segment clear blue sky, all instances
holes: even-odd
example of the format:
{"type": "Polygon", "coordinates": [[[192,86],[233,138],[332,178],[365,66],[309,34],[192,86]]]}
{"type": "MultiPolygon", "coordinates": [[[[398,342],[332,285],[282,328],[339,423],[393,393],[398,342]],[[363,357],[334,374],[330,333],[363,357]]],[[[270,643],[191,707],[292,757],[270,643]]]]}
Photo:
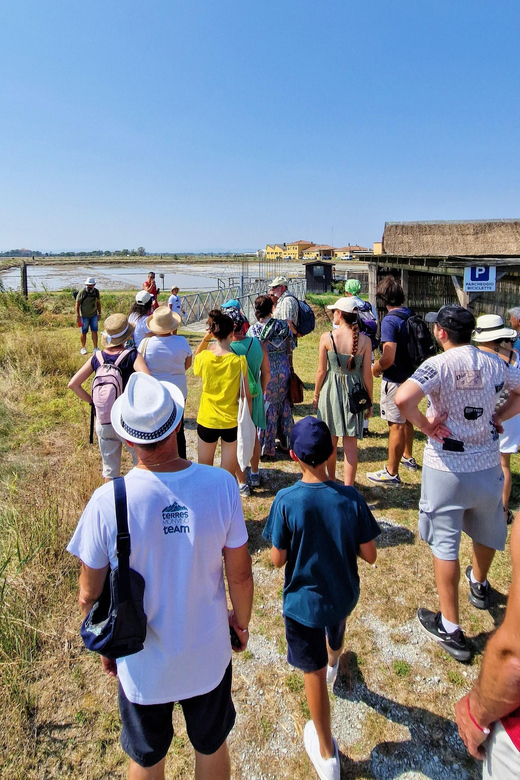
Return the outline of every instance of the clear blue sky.
{"type": "Polygon", "coordinates": [[[368,246],[381,238],[385,220],[470,219],[520,216],[519,96],[520,62],[518,51],[520,8],[517,1],[438,0],[435,4],[417,0],[254,0],[88,0],[18,0],[3,4],[0,20],[2,75],[0,82],[0,250],[24,247],[45,251],[147,247],[147,251],[233,249],[256,249],[272,241],[311,240],[317,243],[359,243],[368,246]]]}

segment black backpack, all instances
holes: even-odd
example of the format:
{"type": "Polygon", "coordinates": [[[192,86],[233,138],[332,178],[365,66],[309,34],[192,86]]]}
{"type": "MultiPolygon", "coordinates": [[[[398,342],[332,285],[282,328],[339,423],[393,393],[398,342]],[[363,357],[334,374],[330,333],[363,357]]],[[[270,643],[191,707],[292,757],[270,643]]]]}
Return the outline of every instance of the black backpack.
{"type": "Polygon", "coordinates": [[[297,299],[293,294],[289,295],[297,300],[298,306],[298,321],[295,325],[298,336],[305,336],[312,332],[315,328],[315,315],[309,304],[305,301],[297,299]]]}
{"type": "Polygon", "coordinates": [[[373,350],[377,348],[380,342],[377,338],[377,329],[378,325],[369,302],[365,301],[362,307],[358,307],[358,322],[359,330],[370,338],[373,350]]]}
{"type": "Polygon", "coordinates": [[[422,362],[436,354],[434,342],[427,324],[421,316],[414,313],[410,315],[402,314],[395,311],[391,313],[406,322],[408,342],[408,352],[414,371],[422,362]]]}

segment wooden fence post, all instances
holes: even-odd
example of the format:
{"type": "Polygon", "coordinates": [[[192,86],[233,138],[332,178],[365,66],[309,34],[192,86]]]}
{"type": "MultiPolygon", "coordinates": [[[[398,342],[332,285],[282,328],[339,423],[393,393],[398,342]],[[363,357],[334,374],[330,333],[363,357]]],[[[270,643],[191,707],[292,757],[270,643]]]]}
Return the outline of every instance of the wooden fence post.
{"type": "Polygon", "coordinates": [[[26,262],[22,260],[20,265],[21,281],[21,289],[22,295],[26,298],[28,298],[28,288],[27,271],[27,267],[26,262]]]}

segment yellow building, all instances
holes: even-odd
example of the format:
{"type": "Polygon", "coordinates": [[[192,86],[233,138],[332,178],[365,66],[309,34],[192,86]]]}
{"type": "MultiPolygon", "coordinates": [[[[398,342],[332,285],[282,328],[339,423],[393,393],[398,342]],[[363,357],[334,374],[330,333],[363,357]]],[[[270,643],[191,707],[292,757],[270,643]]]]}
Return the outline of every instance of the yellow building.
{"type": "Polygon", "coordinates": [[[338,248],[333,250],[333,257],[336,259],[352,259],[352,257],[360,253],[365,254],[369,252],[367,248],[356,245],[350,245],[338,248]]]}
{"type": "Polygon", "coordinates": [[[285,254],[284,252],[283,258],[289,260],[302,260],[305,250],[313,246],[314,246],[313,242],[309,242],[304,240],[299,240],[287,244],[285,254]]]}
{"type": "Polygon", "coordinates": [[[282,257],[286,253],[287,245],[284,243],[275,243],[271,245],[266,245],[265,256],[266,260],[275,260],[282,257]]]}
{"type": "Polygon", "coordinates": [[[303,256],[305,260],[309,260],[326,259],[330,260],[333,256],[334,248],[328,245],[313,245],[303,251],[303,256]]]}

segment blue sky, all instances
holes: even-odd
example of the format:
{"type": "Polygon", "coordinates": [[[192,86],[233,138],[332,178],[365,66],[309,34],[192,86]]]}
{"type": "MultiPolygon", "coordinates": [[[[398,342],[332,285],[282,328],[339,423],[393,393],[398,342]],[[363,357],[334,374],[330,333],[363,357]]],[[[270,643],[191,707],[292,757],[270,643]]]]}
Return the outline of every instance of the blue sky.
{"type": "Polygon", "coordinates": [[[425,219],[474,219],[519,216],[520,158],[518,146],[520,61],[518,54],[519,7],[517,2],[386,0],[255,0],[176,0],[89,0],[88,4],[61,0],[19,0],[2,6],[0,25],[3,76],[0,80],[0,250],[25,247],[47,251],[146,247],[148,251],[207,251],[213,249],[256,249],[272,241],[306,239],[321,243],[369,245],[381,238],[385,221],[425,219]]]}

